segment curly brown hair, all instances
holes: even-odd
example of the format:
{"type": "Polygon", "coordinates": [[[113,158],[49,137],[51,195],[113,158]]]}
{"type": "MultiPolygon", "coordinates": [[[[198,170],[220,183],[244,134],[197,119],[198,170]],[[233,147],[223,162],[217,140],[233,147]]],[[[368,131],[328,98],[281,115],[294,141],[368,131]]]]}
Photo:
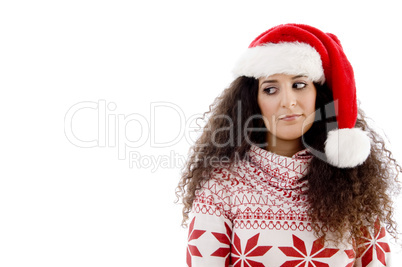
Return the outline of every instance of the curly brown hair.
{"type": "MultiPolygon", "coordinates": [[[[312,220],[313,225],[322,225],[335,233],[335,241],[340,241],[349,238],[355,239],[362,235],[362,226],[374,226],[374,222],[378,219],[385,224],[388,231],[396,240],[397,236],[397,225],[393,218],[393,205],[392,196],[398,193],[400,188],[397,178],[402,169],[385,146],[384,140],[369,125],[363,112],[359,108],[359,114],[356,125],[367,132],[372,141],[371,152],[367,160],[361,165],[354,168],[342,169],[329,165],[322,156],[313,157],[309,167],[309,172],[303,179],[308,180],[309,184],[308,196],[310,207],[308,213],[312,220]]],[[[176,196],[182,199],[183,206],[183,227],[189,217],[196,191],[201,188],[202,183],[210,178],[211,173],[217,166],[217,162],[221,166],[229,166],[239,160],[245,159],[252,144],[265,148],[267,130],[262,119],[261,112],[257,102],[258,90],[258,79],[243,76],[234,80],[231,84],[210,106],[208,112],[204,113],[202,120],[209,116],[200,137],[190,149],[189,157],[176,191],[176,196]]],[[[302,137],[304,145],[314,151],[323,151],[326,137],[329,130],[336,126],[336,117],[327,115],[334,112],[332,93],[326,85],[315,85],[317,91],[316,104],[316,120],[309,131],[302,137]],[[327,112],[326,116],[320,112],[327,112]]],[[[327,237],[322,227],[315,227],[315,235],[327,237]]]]}

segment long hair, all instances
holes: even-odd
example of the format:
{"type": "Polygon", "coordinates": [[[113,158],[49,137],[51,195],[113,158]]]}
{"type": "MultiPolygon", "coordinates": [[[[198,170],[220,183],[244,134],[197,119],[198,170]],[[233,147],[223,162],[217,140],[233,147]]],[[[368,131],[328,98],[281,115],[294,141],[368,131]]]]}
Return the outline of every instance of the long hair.
{"type": "MultiPolygon", "coordinates": [[[[372,142],[371,152],[367,160],[361,165],[354,168],[340,169],[330,165],[320,157],[313,157],[309,167],[308,173],[303,179],[308,180],[309,184],[308,194],[309,208],[308,213],[312,220],[313,225],[322,225],[326,227],[314,227],[315,235],[320,236],[327,236],[323,228],[331,229],[335,234],[336,241],[341,241],[344,237],[356,238],[362,235],[362,226],[373,225],[377,219],[386,224],[388,231],[393,237],[397,237],[396,223],[393,219],[392,193],[396,192],[399,187],[397,176],[401,172],[401,168],[385,145],[384,141],[368,124],[363,112],[359,109],[359,114],[356,126],[368,132],[372,142]]],[[[257,101],[258,93],[258,79],[241,76],[233,81],[210,106],[208,112],[204,113],[203,119],[210,114],[200,137],[190,149],[189,157],[176,191],[177,197],[182,199],[183,209],[183,219],[182,224],[186,225],[197,190],[201,188],[202,183],[210,178],[210,174],[217,166],[210,162],[217,162],[222,165],[229,166],[239,160],[245,159],[252,143],[264,149],[267,133],[257,101]]],[[[313,151],[323,151],[327,132],[332,128],[327,125],[336,126],[336,117],[319,113],[333,110],[333,101],[331,91],[325,84],[322,86],[315,84],[317,90],[316,105],[316,117],[324,118],[316,121],[303,137],[303,143],[313,151]]]]}

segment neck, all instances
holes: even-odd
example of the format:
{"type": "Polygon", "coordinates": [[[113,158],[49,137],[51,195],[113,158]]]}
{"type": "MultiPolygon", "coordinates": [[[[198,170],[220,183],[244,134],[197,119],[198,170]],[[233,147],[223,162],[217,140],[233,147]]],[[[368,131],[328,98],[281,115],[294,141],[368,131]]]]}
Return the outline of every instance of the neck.
{"type": "Polygon", "coordinates": [[[268,143],[267,150],[274,153],[282,156],[291,157],[295,154],[300,151],[304,148],[301,141],[301,138],[293,140],[284,140],[277,138],[276,137],[272,135],[268,135],[268,143]]]}

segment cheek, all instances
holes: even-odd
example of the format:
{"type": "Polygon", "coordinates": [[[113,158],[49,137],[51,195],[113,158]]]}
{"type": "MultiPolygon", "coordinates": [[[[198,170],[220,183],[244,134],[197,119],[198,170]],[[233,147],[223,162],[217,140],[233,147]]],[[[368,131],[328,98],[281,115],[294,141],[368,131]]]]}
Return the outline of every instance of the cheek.
{"type": "Polygon", "coordinates": [[[268,100],[262,96],[261,98],[259,95],[258,100],[258,104],[262,114],[265,125],[268,130],[270,130],[270,125],[274,125],[273,124],[275,120],[275,111],[276,111],[274,102],[268,100]]]}
{"type": "Polygon", "coordinates": [[[266,103],[262,103],[260,106],[261,111],[262,115],[266,116],[268,119],[268,117],[272,117],[274,114],[274,110],[273,112],[272,106],[266,103]]]}
{"type": "Polygon", "coordinates": [[[306,95],[301,102],[302,103],[304,103],[304,109],[307,114],[311,114],[315,112],[316,93],[316,92],[314,89],[313,91],[306,95]]]}
{"type": "Polygon", "coordinates": [[[272,98],[268,98],[265,96],[261,94],[259,94],[258,97],[258,104],[262,114],[263,115],[267,117],[273,117],[271,116],[275,114],[275,103],[272,98]]]}
{"type": "Polygon", "coordinates": [[[316,96],[316,92],[314,89],[314,91],[303,99],[304,107],[304,111],[306,115],[306,118],[304,122],[303,123],[303,133],[310,129],[315,120],[315,108],[316,96]]]}

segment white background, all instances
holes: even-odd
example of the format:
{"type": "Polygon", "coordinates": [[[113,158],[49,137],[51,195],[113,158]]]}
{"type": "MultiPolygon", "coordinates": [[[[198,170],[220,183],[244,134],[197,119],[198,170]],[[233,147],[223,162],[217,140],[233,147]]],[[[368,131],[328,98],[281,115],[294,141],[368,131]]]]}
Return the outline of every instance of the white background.
{"type": "MultiPolygon", "coordinates": [[[[231,69],[235,60],[258,34],[277,24],[292,22],[309,24],[338,36],[355,70],[359,98],[366,112],[387,135],[394,155],[401,162],[402,154],[400,133],[401,83],[400,8],[395,1],[135,1],[2,1],[0,8],[0,102],[0,148],[1,154],[0,183],[0,266],[185,266],[186,232],[181,226],[181,206],[174,204],[176,187],[190,143],[181,131],[192,116],[205,112],[214,99],[231,81],[231,69]],[[99,141],[97,147],[83,148],[65,135],[65,117],[73,133],[86,144],[92,140],[99,141]],[[78,105],[99,107],[78,110],[73,118],[69,115],[78,105]],[[126,148],[126,160],[122,156],[127,139],[139,148],[126,148]],[[171,143],[166,147],[158,148],[151,144],[152,140],[158,143],[171,143]],[[104,102],[107,107],[100,116],[98,128],[98,114],[104,102]],[[151,102],[158,107],[151,118],[151,102]],[[150,164],[153,160],[160,160],[160,166],[150,164]],[[137,157],[130,164],[129,155],[137,157]],[[118,128],[113,121],[120,121],[118,128]]],[[[396,262],[402,262],[400,249],[393,247],[396,262]]],[[[402,210],[400,205],[395,213],[401,225],[402,210]]]]}

